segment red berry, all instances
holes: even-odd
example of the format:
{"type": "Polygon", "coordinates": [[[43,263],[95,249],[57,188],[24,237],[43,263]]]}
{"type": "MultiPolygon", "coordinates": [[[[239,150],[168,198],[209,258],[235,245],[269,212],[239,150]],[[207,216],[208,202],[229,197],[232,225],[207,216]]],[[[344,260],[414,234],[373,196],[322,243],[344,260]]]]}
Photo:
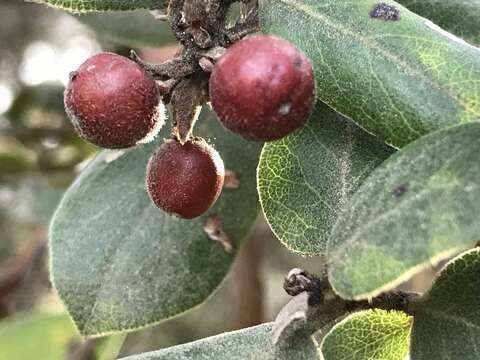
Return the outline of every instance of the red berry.
{"type": "Polygon", "coordinates": [[[249,140],[269,141],[281,138],[305,124],[312,112],[315,100],[315,87],[312,67],[308,59],[296,48],[286,40],[271,36],[262,36],[247,38],[236,43],[228,49],[215,66],[210,79],[210,98],[213,108],[222,122],[227,128],[249,140]]]}
{"type": "Polygon", "coordinates": [[[125,57],[110,53],[100,53],[86,60],[75,72],[71,73],[70,80],[65,90],[64,96],[65,108],[76,130],[82,138],[96,145],[106,148],[125,148],[133,146],[148,137],[154,136],[163,123],[163,110],[160,101],[159,91],[154,79],[139,65],[125,57]]]}
{"type": "Polygon", "coordinates": [[[190,219],[200,216],[214,204],[221,192],[224,180],[224,166],[220,155],[208,144],[203,139],[195,138],[182,145],[176,140],[172,139],[166,141],[151,157],[148,163],[146,180],[148,192],[155,205],[166,212],[183,218],[190,219]]]}

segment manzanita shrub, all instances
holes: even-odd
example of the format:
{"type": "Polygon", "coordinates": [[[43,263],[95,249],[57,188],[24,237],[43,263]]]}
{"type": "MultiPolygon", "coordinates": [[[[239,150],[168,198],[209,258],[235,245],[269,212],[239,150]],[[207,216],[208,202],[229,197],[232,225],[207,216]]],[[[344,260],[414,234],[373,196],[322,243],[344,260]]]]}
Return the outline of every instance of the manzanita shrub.
{"type": "Polygon", "coordinates": [[[480,250],[476,245],[480,237],[480,48],[480,0],[379,1],[375,0],[276,0],[242,1],[245,11],[232,21],[232,0],[38,0],[74,13],[151,9],[153,14],[135,12],[83,14],[78,18],[107,35],[130,44],[161,45],[177,40],[183,48],[176,57],[162,64],[148,64],[133,52],[130,60],[114,54],[97,54],[73,73],[65,94],[66,109],[80,136],[102,147],[122,150],[103,150],[85,169],[64,196],[50,226],[51,272],[53,283],[82,336],[95,336],[138,329],[180,314],[207,300],[225,277],[260,208],[277,238],[292,252],[316,258],[327,270],[318,276],[294,268],[287,276],[283,287],[292,297],[274,322],[134,357],[128,359],[268,359],[385,360],[480,359],[480,250]],[[398,291],[396,287],[429,264],[450,260],[425,294],[398,291]],[[167,121],[154,140],[148,143],[164,122],[164,105],[168,110],[167,121]]]}

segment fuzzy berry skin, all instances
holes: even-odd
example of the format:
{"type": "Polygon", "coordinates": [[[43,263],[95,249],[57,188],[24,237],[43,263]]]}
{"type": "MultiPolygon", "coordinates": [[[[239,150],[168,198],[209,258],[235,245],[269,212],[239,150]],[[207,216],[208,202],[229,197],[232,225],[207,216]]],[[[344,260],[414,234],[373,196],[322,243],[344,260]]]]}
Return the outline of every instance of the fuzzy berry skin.
{"type": "Polygon", "coordinates": [[[113,149],[130,147],[150,136],[161,127],[163,120],[163,112],[160,108],[160,97],[159,90],[153,78],[139,65],[127,58],[111,53],[101,53],[87,59],[76,71],[70,74],[70,80],[64,92],[64,100],[66,111],[73,124],[75,129],[82,138],[100,147],[113,149]]]}
{"type": "Polygon", "coordinates": [[[182,145],[175,139],[168,139],[151,157],[147,166],[146,182],[149,195],[156,206],[168,213],[186,219],[192,219],[203,214],[213,205],[220,195],[224,181],[224,164],[219,154],[203,139],[195,138],[182,145]]]}
{"type": "Polygon", "coordinates": [[[210,78],[209,85],[210,98],[212,106],[225,127],[249,140],[262,141],[269,141],[281,138],[305,124],[312,112],[315,101],[315,84],[312,66],[307,57],[289,42],[278,37],[259,35],[242,40],[236,43],[228,49],[215,66],[210,78]]]}

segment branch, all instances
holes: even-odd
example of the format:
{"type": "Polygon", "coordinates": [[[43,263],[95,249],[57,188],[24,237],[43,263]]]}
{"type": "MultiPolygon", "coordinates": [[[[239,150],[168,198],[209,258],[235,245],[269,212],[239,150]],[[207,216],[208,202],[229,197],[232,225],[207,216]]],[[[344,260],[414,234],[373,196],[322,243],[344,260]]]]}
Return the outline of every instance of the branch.
{"type": "Polygon", "coordinates": [[[144,61],[140,58],[136,52],[132,50],[130,54],[130,58],[145,69],[149,74],[157,80],[161,80],[163,81],[171,79],[180,79],[193,74],[198,69],[192,61],[188,61],[190,60],[188,55],[185,55],[180,58],[175,58],[164,62],[160,64],[152,64],[144,61]]]}
{"type": "Polygon", "coordinates": [[[186,48],[191,48],[193,45],[193,40],[189,34],[185,30],[184,16],[183,12],[185,0],[170,0],[167,11],[168,16],[171,29],[179,42],[186,48]]]}
{"type": "Polygon", "coordinates": [[[236,1],[232,0],[210,0],[210,10],[207,17],[207,30],[210,34],[212,39],[215,46],[219,46],[226,47],[227,43],[225,38],[224,31],[226,24],[226,19],[230,6],[236,1]]]}
{"type": "MultiPolygon", "coordinates": [[[[164,103],[168,105],[173,116],[173,134],[182,144],[190,138],[196,120],[202,105],[208,101],[208,74],[212,72],[215,63],[228,45],[249,33],[258,29],[258,13],[257,6],[249,12],[245,19],[231,28],[226,29],[226,19],[230,6],[237,0],[170,0],[165,15],[162,11],[156,13],[162,19],[168,19],[171,28],[177,39],[183,46],[183,52],[177,57],[160,64],[153,64],[145,62],[132,50],[130,58],[145,69],[157,82],[164,103]]],[[[240,0],[248,4],[251,0],[240,0]]]]}
{"type": "Polygon", "coordinates": [[[284,287],[287,292],[295,297],[281,310],[275,321],[273,336],[275,343],[286,339],[299,330],[305,330],[311,334],[332,324],[336,321],[352,312],[372,309],[395,310],[404,312],[410,315],[414,314],[415,304],[419,297],[417,293],[398,291],[385,292],[369,300],[354,301],[341,298],[334,292],[325,273],[321,278],[300,269],[295,269],[290,272],[285,280],[284,287]]]}

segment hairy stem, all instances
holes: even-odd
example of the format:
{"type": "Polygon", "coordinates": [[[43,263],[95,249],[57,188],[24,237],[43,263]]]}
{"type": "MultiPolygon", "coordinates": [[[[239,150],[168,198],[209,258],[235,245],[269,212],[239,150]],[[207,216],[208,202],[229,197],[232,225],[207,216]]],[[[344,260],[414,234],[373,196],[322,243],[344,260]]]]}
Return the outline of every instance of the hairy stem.
{"type": "Polygon", "coordinates": [[[398,291],[385,292],[369,300],[351,300],[343,299],[335,293],[329,282],[326,273],[321,278],[300,269],[292,269],[285,280],[284,287],[288,294],[295,296],[280,313],[277,318],[275,326],[275,341],[289,336],[297,330],[299,322],[298,313],[304,314],[300,322],[303,328],[312,333],[330,326],[339,319],[352,312],[373,309],[393,310],[405,312],[410,315],[414,315],[416,302],[420,298],[418,293],[398,291]],[[307,299],[304,294],[308,294],[307,299]]]}
{"type": "Polygon", "coordinates": [[[176,58],[168,60],[163,63],[159,64],[152,64],[144,61],[132,50],[130,54],[131,59],[143,67],[154,79],[163,81],[171,79],[180,79],[188,76],[193,74],[200,67],[196,66],[194,62],[189,59],[190,55],[185,55],[180,58],[176,58]]]}

